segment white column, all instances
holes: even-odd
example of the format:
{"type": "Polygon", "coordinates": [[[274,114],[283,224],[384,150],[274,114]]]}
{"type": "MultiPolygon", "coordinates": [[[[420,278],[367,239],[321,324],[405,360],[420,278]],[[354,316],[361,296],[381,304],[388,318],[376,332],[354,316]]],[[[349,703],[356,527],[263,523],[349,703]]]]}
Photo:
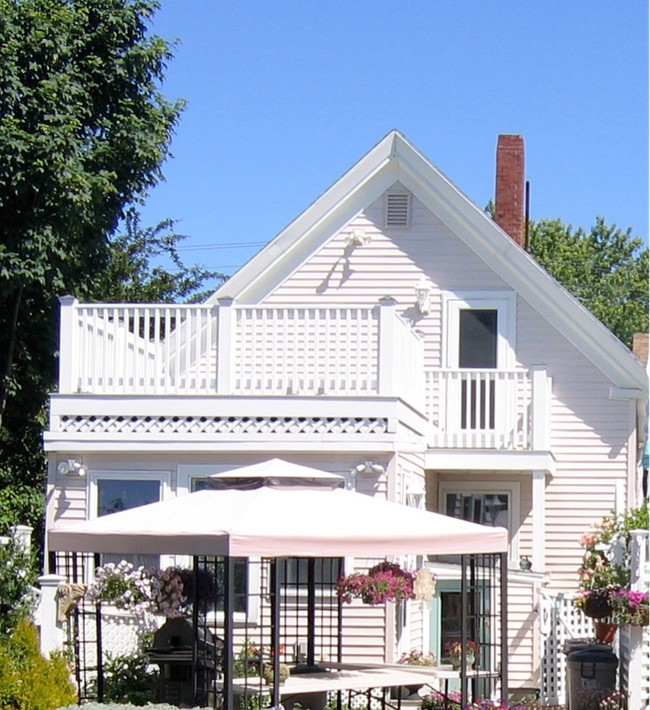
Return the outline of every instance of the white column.
{"type": "Polygon", "coordinates": [[[223,395],[232,394],[231,390],[232,386],[232,366],[233,344],[233,312],[232,307],[235,301],[230,298],[223,298],[219,300],[219,305],[216,309],[217,331],[217,395],[223,395]]]}
{"type": "Polygon", "coordinates": [[[43,655],[48,656],[53,651],[62,649],[65,637],[62,625],[58,620],[57,592],[60,585],[66,582],[65,577],[54,574],[39,576],[38,581],[41,589],[40,612],[40,650],[43,655]]]}
{"type": "MultiPolygon", "coordinates": [[[[628,710],[642,710],[646,707],[644,703],[642,683],[638,682],[644,671],[644,659],[645,645],[643,641],[644,633],[649,633],[641,626],[629,626],[629,633],[628,694],[628,710]]],[[[648,544],[648,532],[643,530],[632,530],[631,534],[630,551],[631,555],[630,562],[631,575],[630,588],[634,591],[645,591],[645,587],[643,575],[643,567],[646,556],[646,548],[648,544]]]]}
{"type": "Polygon", "coordinates": [[[546,451],[550,449],[550,389],[545,366],[534,366],[530,368],[531,380],[532,399],[531,416],[531,433],[532,447],[534,451],[546,451]]]}
{"type": "Polygon", "coordinates": [[[395,364],[395,301],[390,297],[380,299],[378,350],[378,394],[382,396],[395,396],[395,380],[394,376],[395,364]]]}
{"type": "Polygon", "coordinates": [[[17,525],[12,528],[13,533],[16,541],[24,550],[28,551],[31,547],[31,537],[33,529],[31,526],[17,525]]]}
{"type": "Polygon", "coordinates": [[[78,375],[77,368],[78,360],[76,331],[75,324],[75,310],[78,303],[77,299],[69,295],[59,297],[60,306],[59,351],[59,394],[73,394],[74,377],[78,375]]]}
{"type": "Polygon", "coordinates": [[[532,569],[537,572],[545,572],[545,566],[544,553],[545,545],[545,522],[546,516],[545,495],[546,475],[546,471],[534,471],[532,475],[532,549],[532,569]]]}

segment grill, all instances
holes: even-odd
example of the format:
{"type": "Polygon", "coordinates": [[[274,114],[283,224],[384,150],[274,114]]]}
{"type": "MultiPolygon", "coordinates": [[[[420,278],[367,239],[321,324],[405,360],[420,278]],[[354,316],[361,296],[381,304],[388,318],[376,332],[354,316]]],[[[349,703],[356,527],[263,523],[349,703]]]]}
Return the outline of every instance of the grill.
{"type": "Polygon", "coordinates": [[[160,701],[176,705],[187,705],[208,704],[209,698],[196,696],[206,694],[197,690],[213,685],[209,681],[216,679],[220,673],[223,651],[223,642],[208,630],[200,627],[198,635],[188,619],[182,618],[168,619],[154,635],[153,646],[148,653],[150,663],[156,664],[160,667],[159,694],[160,701]],[[193,652],[196,640],[196,654],[193,652]]]}

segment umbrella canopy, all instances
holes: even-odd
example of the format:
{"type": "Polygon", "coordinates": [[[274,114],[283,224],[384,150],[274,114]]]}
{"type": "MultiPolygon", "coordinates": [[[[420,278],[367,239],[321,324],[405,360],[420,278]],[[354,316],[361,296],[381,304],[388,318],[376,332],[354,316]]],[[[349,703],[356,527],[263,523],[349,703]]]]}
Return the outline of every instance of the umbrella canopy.
{"type": "MultiPolygon", "coordinates": [[[[235,485],[206,490],[75,524],[58,524],[49,531],[48,542],[50,550],[107,553],[225,555],[237,557],[328,557],[412,554],[432,554],[449,555],[503,552],[507,550],[507,531],[502,528],[487,527],[330,486],[295,484],[296,475],[291,475],[292,482],[273,481],[274,477],[258,476],[257,487],[235,485]]],[[[228,477],[238,479],[247,477],[244,469],[237,469],[228,477]]],[[[287,463],[276,460],[275,467],[287,463]]]]}

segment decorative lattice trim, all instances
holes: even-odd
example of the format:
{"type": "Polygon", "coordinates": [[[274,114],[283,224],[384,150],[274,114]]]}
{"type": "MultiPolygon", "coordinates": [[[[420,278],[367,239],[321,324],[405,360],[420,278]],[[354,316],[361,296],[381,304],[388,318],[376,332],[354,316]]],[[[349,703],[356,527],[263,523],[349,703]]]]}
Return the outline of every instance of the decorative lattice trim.
{"type": "Polygon", "coordinates": [[[220,435],[243,434],[252,435],[285,434],[385,434],[388,429],[388,421],[384,418],[297,417],[220,417],[198,416],[152,416],[134,415],[130,416],[108,415],[100,416],[90,415],[64,416],[60,417],[60,432],[65,433],[92,434],[157,434],[190,435],[203,434],[220,435]]]}

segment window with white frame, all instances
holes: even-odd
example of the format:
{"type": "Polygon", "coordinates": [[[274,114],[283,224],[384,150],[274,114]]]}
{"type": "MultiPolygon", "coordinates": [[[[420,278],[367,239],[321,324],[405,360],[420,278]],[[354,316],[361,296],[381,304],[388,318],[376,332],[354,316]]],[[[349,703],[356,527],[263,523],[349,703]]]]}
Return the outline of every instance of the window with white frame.
{"type": "Polygon", "coordinates": [[[492,482],[470,482],[442,481],[439,485],[439,511],[444,514],[484,525],[507,528],[509,535],[509,559],[515,562],[518,558],[518,531],[520,487],[518,482],[506,482],[502,483],[492,482]]]}
{"type": "MultiPolygon", "coordinates": [[[[169,494],[171,473],[167,471],[93,471],[90,475],[89,483],[90,485],[87,516],[89,519],[112,514],[163,500],[169,494]]],[[[135,555],[103,554],[102,564],[126,559],[137,566],[152,567],[160,567],[161,561],[159,555],[135,555]]]]}

